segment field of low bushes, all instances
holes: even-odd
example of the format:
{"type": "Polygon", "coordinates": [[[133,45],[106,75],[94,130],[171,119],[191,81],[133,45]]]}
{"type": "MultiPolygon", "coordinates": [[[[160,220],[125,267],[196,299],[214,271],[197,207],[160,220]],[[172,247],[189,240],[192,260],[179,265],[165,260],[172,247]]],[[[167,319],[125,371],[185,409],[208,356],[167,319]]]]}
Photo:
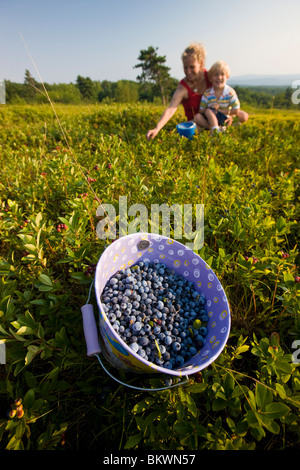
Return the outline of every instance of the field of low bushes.
{"type": "MultiPolygon", "coordinates": [[[[199,133],[192,141],[181,137],[176,133],[176,123],[184,119],[180,110],[152,142],[145,139],[146,131],[154,126],[162,112],[162,107],[146,105],[104,105],[56,106],[57,117],[50,105],[9,105],[0,107],[0,345],[1,349],[0,380],[0,449],[55,450],[190,450],[287,450],[299,448],[300,422],[300,346],[299,181],[300,113],[293,111],[263,111],[251,109],[248,123],[230,128],[225,133],[212,138],[208,132],[199,133]],[[122,386],[107,375],[94,357],[87,357],[80,309],[89,296],[97,309],[92,285],[95,266],[106,247],[113,242],[112,238],[100,239],[97,235],[97,208],[106,202],[114,205],[118,214],[119,196],[126,196],[128,206],[138,203],[150,208],[152,204],[204,204],[204,244],[197,252],[214,271],[222,283],[230,304],[232,324],[228,343],[219,358],[201,373],[189,377],[189,383],[159,392],[146,392],[122,386]]],[[[156,388],[164,385],[164,377],[121,373],[106,363],[109,370],[124,381],[140,387],[156,388]]],[[[183,233],[182,243],[188,242],[183,233]]]]}

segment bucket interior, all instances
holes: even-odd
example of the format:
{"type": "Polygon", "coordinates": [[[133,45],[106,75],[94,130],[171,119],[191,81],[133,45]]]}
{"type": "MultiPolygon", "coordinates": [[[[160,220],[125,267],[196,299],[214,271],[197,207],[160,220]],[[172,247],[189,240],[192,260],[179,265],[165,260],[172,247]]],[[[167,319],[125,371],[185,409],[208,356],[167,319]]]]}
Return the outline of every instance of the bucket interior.
{"type": "MultiPolygon", "coordinates": [[[[130,370],[130,356],[140,363],[142,371],[157,372],[178,376],[193,374],[205,368],[219,356],[226,344],[230,330],[230,311],[228,301],[223,287],[215,274],[202,258],[184,245],[170,238],[155,234],[147,233],[136,233],[122,237],[111,244],[102,254],[97,264],[95,280],[95,292],[100,314],[100,332],[102,336],[109,335],[126,356],[127,365],[130,370]],[[144,359],[132,350],[120,337],[112,327],[107,318],[101,302],[101,295],[108,280],[118,271],[134,265],[139,261],[148,262],[157,262],[162,263],[184,278],[194,283],[195,290],[204,295],[206,300],[204,308],[206,309],[209,320],[207,326],[208,332],[204,346],[182,366],[170,370],[161,366],[155,365],[144,359]],[[104,324],[106,332],[102,330],[104,324]]],[[[133,370],[138,368],[133,366],[133,370]]]]}

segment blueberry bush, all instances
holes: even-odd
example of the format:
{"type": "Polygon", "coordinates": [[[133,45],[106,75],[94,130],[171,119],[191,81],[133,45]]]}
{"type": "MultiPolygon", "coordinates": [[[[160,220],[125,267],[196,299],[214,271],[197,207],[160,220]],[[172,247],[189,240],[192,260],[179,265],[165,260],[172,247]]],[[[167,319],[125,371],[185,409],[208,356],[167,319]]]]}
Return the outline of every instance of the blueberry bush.
{"type": "MultiPolygon", "coordinates": [[[[58,120],[50,106],[7,105],[0,108],[0,152],[1,170],[0,193],[0,341],[1,353],[0,376],[0,448],[36,450],[127,449],[151,450],[158,449],[282,450],[299,448],[300,422],[300,352],[299,189],[299,111],[250,111],[250,122],[213,137],[204,131],[191,140],[179,137],[174,127],[183,117],[181,110],[153,141],[147,142],[145,135],[162,113],[161,107],[138,105],[56,106],[58,120]],[[204,204],[205,216],[204,244],[197,252],[215,272],[223,285],[230,304],[232,320],[231,332],[225,349],[214,363],[182,384],[162,391],[142,391],[125,387],[108,376],[94,357],[87,357],[80,309],[90,294],[90,301],[96,304],[92,286],[96,264],[103,251],[114,240],[97,238],[97,208],[105,203],[113,204],[118,211],[119,196],[127,196],[129,204],[204,204]]],[[[127,374],[106,365],[112,373],[133,386],[162,389],[165,377],[127,374]]],[[[169,352],[152,347],[159,357],[169,352]]]]}

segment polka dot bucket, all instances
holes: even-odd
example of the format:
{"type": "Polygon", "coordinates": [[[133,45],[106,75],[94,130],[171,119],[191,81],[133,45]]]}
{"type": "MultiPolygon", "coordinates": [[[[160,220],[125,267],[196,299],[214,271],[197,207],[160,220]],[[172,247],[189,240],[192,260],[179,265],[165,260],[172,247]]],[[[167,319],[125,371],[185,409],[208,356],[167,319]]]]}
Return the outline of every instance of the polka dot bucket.
{"type": "Polygon", "coordinates": [[[137,373],[162,373],[180,377],[193,374],[207,367],[220,355],[226,344],[230,330],[230,313],[228,301],[222,285],[215,274],[200,256],[177,241],[161,235],[146,233],[136,233],[122,237],[111,244],[103,253],[98,262],[95,277],[95,293],[99,309],[100,341],[101,351],[109,363],[117,368],[137,373]],[[196,354],[180,367],[171,370],[150,362],[144,359],[136,353],[124,342],[113,328],[108,320],[101,302],[101,296],[107,281],[118,271],[134,265],[139,261],[148,262],[157,262],[162,263],[179,275],[194,283],[195,289],[204,295],[206,299],[205,307],[209,319],[207,327],[208,331],[205,344],[196,354]]]}

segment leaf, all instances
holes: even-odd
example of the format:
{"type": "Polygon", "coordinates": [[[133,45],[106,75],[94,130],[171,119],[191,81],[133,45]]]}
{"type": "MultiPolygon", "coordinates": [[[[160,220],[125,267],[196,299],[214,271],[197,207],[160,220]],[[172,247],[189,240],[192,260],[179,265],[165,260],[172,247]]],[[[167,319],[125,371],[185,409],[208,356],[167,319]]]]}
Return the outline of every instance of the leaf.
{"type": "Polygon", "coordinates": [[[21,335],[26,335],[33,334],[35,333],[33,329],[27,326],[23,326],[21,327],[17,330],[16,334],[21,335]]]}
{"type": "Polygon", "coordinates": [[[264,412],[267,413],[268,417],[273,418],[280,418],[285,416],[290,412],[290,408],[286,405],[283,403],[269,403],[265,408],[264,412]]]}
{"type": "Polygon", "coordinates": [[[6,447],[6,450],[24,450],[24,447],[21,439],[17,439],[15,435],[10,439],[6,447]]]}
{"type": "Polygon", "coordinates": [[[73,220],[72,216],[69,222],[66,218],[62,217],[59,217],[59,219],[62,223],[66,224],[68,228],[74,232],[74,226],[72,224],[73,220]]]}
{"type": "Polygon", "coordinates": [[[141,413],[150,407],[154,402],[155,401],[154,398],[150,397],[151,398],[146,398],[140,402],[135,405],[132,410],[133,413],[141,413]]]}
{"type": "Polygon", "coordinates": [[[187,405],[188,409],[192,415],[192,416],[196,418],[198,413],[197,406],[193,398],[188,394],[187,395],[187,405]]]}
{"type": "Polygon", "coordinates": [[[35,394],[34,389],[29,389],[25,395],[24,398],[24,405],[26,408],[27,409],[31,408],[31,407],[34,402],[35,398],[35,394]]]}
{"type": "Polygon", "coordinates": [[[238,346],[236,350],[236,353],[239,354],[243,353],[247,351],[248,351],[248,350],[250,346],[248,345],[241,345],[243,346],[238,346]]]}
{"type": "Polygon", "coordinates": [[[257,383],[256,386],[255,396],[258,410],[262,410],[266,405],[270,404],[273,400],[273,396],[272,392],[269,388],[264,385],[260,383],[257,383]]]}
{"type": "Polygon", "coordinates": [[[140,434],[136,434],[134,435],[129,437],[129,438],[126,443],[124,447],[124,449],[130,449],[138,445],[142,438],[142,435],[140,434]]]}
{"type": "Polygon", "coordinates": [[[224,380],[224,389],[226,397],[229,399],[231,395],[234,388],[234,379],[231,374],[227,373],[224,380]]]}
{"type": "Polygon", "coordinates": [[[39,354],[42,350],[41,348],[35,345],[29,345],[27,349],[28,351],[25,357],[25,364],[28,365],[30,365],[29,364],[37,354],[39,354]]]}
{"type": "Polygon", "coordinates": [[[193,429],[190,423],[186,421],[180,420],[182,421],[176,421],[173,427],[174,431],[178,432],[180,434],[186,434],[190,433],[193,429]]]}
{"type": "Polygon", "coordinates": [[[276,228],[280,234],[283,230],[284,230],[286,226],[286,222],[284,218],[281,216],[277,219],[276,224],[276,228]]]}
{"type": "Polygon", "coordinates": [[[275,387],[280,397],[280,398],[285,399],[286,397],[286,392],[283,386],[284,385],[282,385],[278,383],[276,383],[275,387]]]}
{"type": "Polygon", "coordinates": [[[42,215],[41,212],[37,214],[35,221],[37,227],[39,227],[40,223],[42,219],[42,215]]]}
{"type": "Polygon", "coordinates": [[[25,243],[24,248],[27,250],[31,252],[37,252],[37,247],[35,245],[31,244],[26,244],[25,243]]]}
{"type": "Polygon", "coordinates": [[[278,424],[274,421],[267,415],[262,412],[256,412],[256,417],[259,423],[264,426],[267,430],[274,434],[278,434],[280,432],[280,428],[278,424]]]}
{"type": "Polygon", "coordinates": [[[203,383],[195,383],[188,387],[188,391],[191,393],[201,393],[207,389],[208,385],[209,384],[203,383]]]}
{"type": "Polygon", "coordinates": [[[226,408],[228,403],[227,400],[226,400],[222,398],[217,398],[213,401],[212,406],[213,411],[218,411],[222,410],[226,408]]]}
{"type": "Polygon", "coordinates": [[[53,287],[53,283],[49,276],[48,276],[45,274],[41,274],[38,278],[40,282],[44,285],[48,286],[53,287]]]}

